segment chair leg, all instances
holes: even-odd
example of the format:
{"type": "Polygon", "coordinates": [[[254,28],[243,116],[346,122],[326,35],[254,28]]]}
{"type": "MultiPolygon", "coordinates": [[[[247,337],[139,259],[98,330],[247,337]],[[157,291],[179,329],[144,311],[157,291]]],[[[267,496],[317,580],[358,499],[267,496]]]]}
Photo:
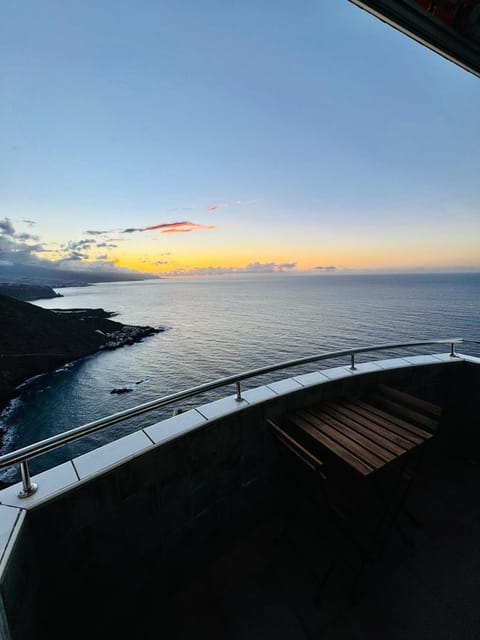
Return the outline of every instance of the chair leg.
{"type": "MultiPolygon", "coordinates": [[[[385,509],[385,526],[380,537],[381,543],[379,546],[379,557],[383,554],[389,535],[390,531],[395,527],[404,543],[410,547],[414,547],[415,543],[407,534],[400,520],[401,514],[405,514],[415,527],[419,529],[423,526],[406,507],[406,499],[416,476],[412,476],[406,484],[403,490],[399,493],[395,489],[387,491],[376,481],[373,485],[377,496],[384,505],[385,509]]],[[[400,474],[401,478],[404,475],[406,462],[400,474]]]]}
{"type": "Polygon", "coordinates": [[[353,580],[349,592],[349,598],[351,603],[353,604],[357,603],[360,597],[359,586],[361,578],[364,574],[366,567],[366,563],[362,557],[360,566],[353,578],[353,580]]]}
{"type": "Polygon", "coordinates": [[[405,507],[404,507],[401,512],[402,513],[408,518],[413,527],[417,529],[417,530],[421,530],[424,529],[425,525],[422,521],[417,518],[410,510],[405,507]]]}
{"type": "Polygon", "coordinates": [[[293,504],[289,510],[286,516],[282,526],[275,540],[277,544],[281,542],[286,536],[292,524],[300,511],[302,503],[302,498],[297,494],[293,504]]]}
{"type": "Polygon", "coordinates": [[[373,564],[375,559],[373,554],[361,542],[356,535],[355,518],[344,519],[331,502],[325,489],[323,487],[324,500],[341,536],[335,552],[323,575],[319,580],[314,593],[314,603],[317,607],[321,607],[322,598],[322,594],[335,569],[342,561],[346,561],[347,547],[349,544],[360,559],[360,566],[354,575],[353,580],[353,585],[350,591],[350,598],[353,599],[353,594],[357,592],[358,583],[367,566],[373,564]]]}
{"type": "Polygon", "coordinates": [[[344,553],[344,545],[338,545],[336,552],[333,557],[323,575],[318,581],[318,582],[313,595],[313,602],[317,608],[321,608],[322,602],[322,595],[325,588],[328,582],[336,567],[340,562],[344,553]]]}

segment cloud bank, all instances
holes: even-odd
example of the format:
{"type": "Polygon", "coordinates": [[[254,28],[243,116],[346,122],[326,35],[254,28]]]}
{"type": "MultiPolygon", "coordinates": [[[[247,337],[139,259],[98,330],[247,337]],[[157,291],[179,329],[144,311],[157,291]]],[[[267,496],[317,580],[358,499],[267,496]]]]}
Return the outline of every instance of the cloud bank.
{"type": "Polygon", "coordinates": [[[17,232],[10,218],[7,217],[0,221],[0,260],[4,263],[14,264],[19,262],[30,263],[38,261],[36,253],[45,249],[44,245],[38,242],[39,240],[38,236],[22,232],[17,232]]]}
{"type": "Polygon", "coordinates": [[[256,274],[281,273],[290,271],[296,267],[296,263],[279,263],[269,262],[265,263],[257,262],[252,262],[242,267],[235,267],[231,266],[227,267],[213,266],[193,268],[183,268],[162,272],[162,275],[173,276],[211,276],[233,274],[256,274]]]}
{"type": "MultiPolygon", "coordinates": [[[[119,267],[104,253],[99,254],[97,250],[99,246],[111,248],[113,245],[103,242],[97,242],[98,233],[91,233],[91,238],[75,241],[70,241],[56,248],[39,242],[38,236],[22,232],[17,232],[12,220],[7,217],[0,220],[0,267],[9,267],[2,277],[15,278],[15,267],[22,267],[37,268],[84,274],[86,280],[94,276],[98,279],[101,275],[107,279],[111,278],[118,279],[123,275],[127,280],[133,277],[137,279],[154,276],[132,269],[119,267]],[[53,254],[55,259],[48,259],[41,257],[45,254],[53,254]],[[94,251],[93,256],[88,252],[94,251]]],[[[33,221],[22,221],[32,227],[33,221]]]]}
{"type": "MultiPolygon", "coordinates": [[[[108,255],[108,250],[117,248],[117,242],[129,240],[128,235],[136,233],[190,233],[194,231],[216,229],[216,225],[207,225],[185,220],[166,222],[140,227],[128,227],[121,229],[90,229],[84,232],[86,237],[76,240],[71,240],[62,244],[52,243],[48,245],[40,242],[38,236],[18,231],[10,218],[0,219],[0,266],[26,266],[46,268],[84,275],[86,281],[95,274],[97,281],[100,276],[115,276],[117,280],[119,275],[131,276],[149,277],[149,274],[133,269],[119,267],[117,262],[108,255]]],[[[267,274],[291,272],[296,266],[296,262],[266,262],[254,261],[242,266],[218,266],[177,268],[162,272],[161,276],[210,276],[230,274],[267,274]]],[[[151,264],[153,270],[168,265],[174,266],[169,259],[171,252],[165,251],[156,254],[152,260],[140,260],[145,264],[151,264]]],[[[30,226],[33,221],[20,221],[30,226]]]]}

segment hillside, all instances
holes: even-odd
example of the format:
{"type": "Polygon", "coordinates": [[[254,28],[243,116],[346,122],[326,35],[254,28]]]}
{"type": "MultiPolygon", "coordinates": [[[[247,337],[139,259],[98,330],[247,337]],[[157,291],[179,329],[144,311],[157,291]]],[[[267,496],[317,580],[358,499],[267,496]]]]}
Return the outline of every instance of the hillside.
{"type": "Polygon", "coordinates": [[[15,393],[15,386],[32,376],[49,371],[60,365],[103,349],[112,349],[136,342],[161,330],[150,327],[140,327],[125,325],[108,319],[112,314],[100,309],[51,311],[0,294],[0,409],[15,393]]]}
{"type": "Polygon", "coordinates": [[[23,301],[30,301],[40,299],[46,299],[58,297],[64,297],[60,294],[55,292],[50,286],[9,283],[0,283],[0,295],[11,297],[23,301]]]}
{"type": "Polygon", "coordinates": [[[159,277],[152,274],[143,273],[132,270],[115,268],[108,270],[74,270],[62,269],[51,267],[45,267],[29,264],[0,264],[0,281],[3,282],[44,285],[54,287],[77,286],[85,286],[90,283],[107,282],[132,281],[139,281],[149,279],[156,279],[159,277]]]}

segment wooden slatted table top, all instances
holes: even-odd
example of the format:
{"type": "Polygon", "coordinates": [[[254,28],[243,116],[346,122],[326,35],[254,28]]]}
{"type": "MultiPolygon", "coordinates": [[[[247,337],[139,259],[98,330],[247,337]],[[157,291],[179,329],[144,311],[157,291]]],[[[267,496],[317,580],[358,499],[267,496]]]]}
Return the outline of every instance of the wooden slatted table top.
{"type": "Polygon", "coordinates": [[[367,476],[390,463],[405,453],[419,446],[432,437],[432,432],[428,430],[436,427],[441,410],[435,406],[405,394],[403,399],[388,392],[385,397],[381,396],[373,405],[370,401],[342,399],[326,402],[290,413],[287,417],[289,422],[319,445],[363,476],[367,476]]]}

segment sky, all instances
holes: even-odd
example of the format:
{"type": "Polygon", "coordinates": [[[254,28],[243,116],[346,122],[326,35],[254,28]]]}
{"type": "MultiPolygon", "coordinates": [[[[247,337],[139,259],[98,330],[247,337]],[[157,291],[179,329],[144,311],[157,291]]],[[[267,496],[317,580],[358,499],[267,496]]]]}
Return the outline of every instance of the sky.
{"type": "Polygon", "coordinates": [[[222,0],[101,0],[93,2],[82,0],[4,0],[0,9],[2,28],[0,53],[0,265],[20,262],[83,269],[133,269],[166,276],[261,272],[308,273],[382,271],[474,271],[480,269],[480,120],[480,80],[344,0],[273,0],[233,2],[222,0]]]}

